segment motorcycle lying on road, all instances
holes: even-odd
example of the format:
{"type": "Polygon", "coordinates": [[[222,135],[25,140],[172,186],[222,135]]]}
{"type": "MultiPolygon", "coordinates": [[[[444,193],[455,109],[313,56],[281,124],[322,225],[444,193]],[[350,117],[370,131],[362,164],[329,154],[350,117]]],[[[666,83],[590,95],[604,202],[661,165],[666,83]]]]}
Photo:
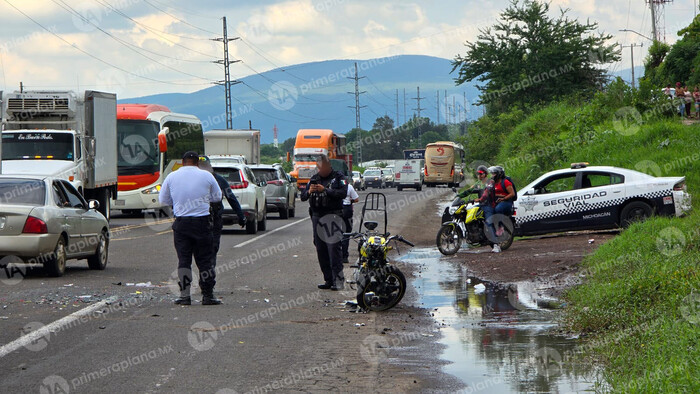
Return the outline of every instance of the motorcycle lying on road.
{"type": "Polygon", "coordinates": [[[391,264],[387,257],[388,252],[395,249],[390,244],[394,242],[401,242],[411,247],[416,246],[399,235],[391,235],[387,230],[386,196],[381,193],[369,193],[366,197],[362,212],[362,218],[357,232],[344,233],[344,237],[356,240],[358,244],[359,257],[354,275],[354,283],[357,287],[356,296],[358,307],[365,310],[376,311],[382,311],[390,309],[399,303],[405,294],[407,284],[404,274],[395,266],[391,264]],[[365,214],[370,211],[378,211],[384,214],[384,233],[375,232],[379,224],[377,221],[365,221],[365,214]],[[364,226],[364,231],[359,232],[364,226]]]}
{"type": "MultiPolygon", "coordinates": [[[[486,223],[484,212],[479,205],[470,200],[464,201],[461,197],[457,197],[445,211],[443,215],[443,223],[436,237],[436,243],[439,250],[443,255],[453,255],[459,251],[464,241],[475,247],[498,244],[502,250],[508,249],[513,243],[515,222],[512,215],[493,215],[493,224],[496,229],[496,235],[486,223]]],[[[475,190],[474,194],[482,194],[475,190]]]]}

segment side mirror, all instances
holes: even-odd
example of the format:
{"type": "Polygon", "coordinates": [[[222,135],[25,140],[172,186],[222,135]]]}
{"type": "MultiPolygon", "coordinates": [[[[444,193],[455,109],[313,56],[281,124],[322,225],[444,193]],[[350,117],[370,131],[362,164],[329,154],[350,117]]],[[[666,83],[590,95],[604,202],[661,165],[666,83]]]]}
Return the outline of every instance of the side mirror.
{"type": "Polygon", "coordinates": [[[525,195],[533,195],[534,193],[532,189],[530,190],[529,190],[522,194],[525,195]]]}
{"type": "Polygon", "coordinates": [[[91,199],[90,201],[89,199],[88,205],[89,209],[94,210],[96,210],[100,208],[100,204],[98,200],[91,199]]]}
{"type": "Polygon", "coordinates": [[[159,152],[163,153],[168,151],[167,150],[167,133],[169,132],[169,128],[165,126],[158,134],[158,140],[159,152]]]}
{"type": "Polygon", "coordinates": [[[297,182],[297,178],[293,176],[290,176],[290,182],[295,183],[297,182]]]}

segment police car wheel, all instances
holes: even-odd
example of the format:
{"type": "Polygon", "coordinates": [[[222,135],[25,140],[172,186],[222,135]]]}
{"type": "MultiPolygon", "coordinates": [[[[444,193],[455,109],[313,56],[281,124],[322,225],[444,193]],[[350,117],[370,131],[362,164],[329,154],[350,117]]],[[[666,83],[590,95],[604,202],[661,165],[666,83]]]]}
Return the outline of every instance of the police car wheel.
{"type": "Polygon", "coordinates": [[[620,223],[623,228],[628,227],[635,222],[643,221],[652,215],[653,211],[652,207],[645,203],[640,201],[634,201],[627,204],[622,210],[620,217],[620,223]]]}

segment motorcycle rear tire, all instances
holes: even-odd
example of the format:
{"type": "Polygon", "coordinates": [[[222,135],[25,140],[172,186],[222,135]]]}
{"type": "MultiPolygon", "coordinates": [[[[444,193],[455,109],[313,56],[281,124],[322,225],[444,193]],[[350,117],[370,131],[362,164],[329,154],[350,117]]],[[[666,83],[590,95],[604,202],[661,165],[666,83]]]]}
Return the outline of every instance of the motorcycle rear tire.
{"type": "Polygon", "coordinates": [[[461,235],[455,225],[451,224],[445,224],[439,229],[436,239],[436,244],[440,252],[444,255],[453,255],[458,252],[461,247],[463,240],[461,235]],[[450,240],[457,244],[450,247],[446,241],[450,240]],[[457,238],[455,241],[454,237],[456,231],[457,238]]]}

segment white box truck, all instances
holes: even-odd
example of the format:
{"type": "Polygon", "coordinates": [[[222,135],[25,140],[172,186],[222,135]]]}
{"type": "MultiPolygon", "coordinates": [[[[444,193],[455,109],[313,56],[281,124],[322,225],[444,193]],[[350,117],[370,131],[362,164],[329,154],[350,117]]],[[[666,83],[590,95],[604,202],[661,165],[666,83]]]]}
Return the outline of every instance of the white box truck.
{"type": "Polygon", "coordinates": [[[421,191],[424,177],[423,170],[424,164],[424,160],[416,159],[411,159],[407,160],[397,160],[394,167],[395,173],[395,183],[398,191],[402,191],[405,188],[414,188],[418,191],[421,191]]]}
{"type": "Polygon", "coordinates": [[[4,95],[0,92],[2,102],[0,109],[2,132],[2,174],[26,174],[52,176],[68,180],[88,199],[99,200],[99,211],[109,220],[110,203],[117,193],[117,153],[116,94],[85,90],[81,95],[71,91],[16,91],[4,95]]]}
{"type": "Polygon", "coordinates": [[[251,165],[256,164],[260,164],[260,130],[236,130],[230,129],[228,130],[211,130],[204,133],[204,148],[205,154],[213,160],[223,160],[228,159],[236,161],[236,157],[241,157],[245,158],[245,163],[251,165]]]}

